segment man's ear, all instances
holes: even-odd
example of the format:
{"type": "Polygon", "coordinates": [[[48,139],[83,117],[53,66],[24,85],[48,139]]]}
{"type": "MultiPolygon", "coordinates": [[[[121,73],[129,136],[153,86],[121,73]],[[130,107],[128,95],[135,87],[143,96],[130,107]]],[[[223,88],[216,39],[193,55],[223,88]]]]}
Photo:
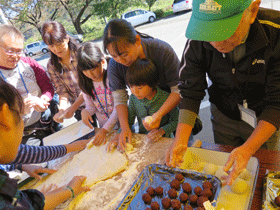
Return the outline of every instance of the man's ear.
{"type": "Polygon", "coordinates": [[[14,118],[13,114],[9,108],[9,107],[6,102],[0,109],[0,130],[9,131],[12,127],[12,122],[14,119],[12,118],[14,118]]]}
{"type": "Polygon", "coordinates": [[[250,6],[251,7],[251,11],[249,12],[251,12],[250,23],[251,24],[254,22],[258,13],[261,1],[260,0],[256,0],[252,2],[250,6]]]}

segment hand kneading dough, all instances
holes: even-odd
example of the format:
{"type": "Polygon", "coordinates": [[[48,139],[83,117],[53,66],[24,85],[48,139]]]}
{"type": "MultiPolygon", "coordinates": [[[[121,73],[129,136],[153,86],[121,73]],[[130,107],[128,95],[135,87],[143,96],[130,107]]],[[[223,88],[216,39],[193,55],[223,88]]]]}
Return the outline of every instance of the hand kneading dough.
{"type": "Polygon", "coordinates": [[[209,163],[205,165],[203,169],[205,173],[212,175],[214,175],[216,171],[218,168],[218,166],[212,163],[209,163]]]}
{"type": "Polygon", "coordinates": [[[247,180],[251,179],[252,175],[251,174],[247,169],[243,169],[243,170],[239,176],[239,178],[246,180],[247,180]]]}
{"type": "Polygon", "coordinates": [[[145,117],[145,121],[148,125],[149,124],[153,121],[153,117],[151,116],[147,116],[145,117]]]}
{"type": "Polygon", "coordinates": [[[248,189],[248,184],[243,179],[237,178],[230,187],[233,192],[239,194],[244,194],[248,189]]]}
{"type": "Polygon", "coordinates": [[[69,183],[74,176],[83,175],[87,177],[85,181],[84,185],[91,186],[96,183],[111,177],[122,171],[126,168],[128,161],[126,157],[117,150],[111,153],[106,153],[107,144],[98,147],[94,146],[92,148],[84,150],[75,155],[72,160],[63,165],[57,172],[47,177],[47,179],[43,179],[45,182],[40,181],[35,188],[39,190],[42,189],[43,185],[47,186],[51,184],[55,184],[59,187],[69,183]]]}
{"type": "Polygon", "coordinates": [[[223,179],[220,177],[225,176],[229,175],[223,170],[223,167],[221,167],[215,172],[215,176],[219,178],[221,180],[223,179]]]}

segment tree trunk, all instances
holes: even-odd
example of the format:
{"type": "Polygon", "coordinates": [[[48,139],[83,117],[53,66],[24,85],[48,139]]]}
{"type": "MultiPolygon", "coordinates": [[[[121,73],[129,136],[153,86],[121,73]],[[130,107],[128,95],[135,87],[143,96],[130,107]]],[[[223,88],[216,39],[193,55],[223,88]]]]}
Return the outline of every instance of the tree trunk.
{"type": "Polygon", "coordinates": [[[73,22],[75,29],[76,30],[78,34],[84,34],[83,29],[82,31],[81,25],[79,21],[74,21],[76,22],[73,22]]]}

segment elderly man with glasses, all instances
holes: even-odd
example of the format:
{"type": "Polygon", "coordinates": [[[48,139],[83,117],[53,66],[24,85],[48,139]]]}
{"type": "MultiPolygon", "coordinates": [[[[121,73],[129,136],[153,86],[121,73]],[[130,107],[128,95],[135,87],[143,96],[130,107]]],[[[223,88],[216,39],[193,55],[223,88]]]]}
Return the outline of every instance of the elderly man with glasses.
{"type": "Polygon", "coordinates": [[[47,110],[54,95],[54,89],[44,69],[34,60],[23,56],[24,38],[21,32],[13,26],[3,24],[5,25],[0,25],[0,77],[15,87],[24,99],[25,106],[24,121],[25,125],[24,134],[22,142],[31,145],[42,145],[42,138],[51,132],[50,131],[46,131],[50,123],[50,111],[45,111],[47,110]]]}

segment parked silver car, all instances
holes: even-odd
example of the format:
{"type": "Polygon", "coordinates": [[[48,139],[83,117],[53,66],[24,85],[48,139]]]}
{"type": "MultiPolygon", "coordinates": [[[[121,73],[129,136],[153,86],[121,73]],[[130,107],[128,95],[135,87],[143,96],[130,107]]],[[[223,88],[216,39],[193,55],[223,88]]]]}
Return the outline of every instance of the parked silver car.
{"type": "Polygon", "coordinates": [[[148,22],[154,22],[156,18],[156,14],[154,12],[148,11],[141,9],[135,9],[137,10],[130,11],[126,13],[122,14],[121,18],[126,20],[131,23],[132,26],[134,26],[142,24],[148,22]]]}
{"type": "Polygon", "coordinates": [[[82,43],[83,41],[83,35],[81,34],[74,34],[68,31],[67,30],[67,34],[73,38],[79,43],[82,43]]]}
{"type": "Polygon", "coordinates": [[[27,44],[24,50],[26,56],[28,56],[32,57],[32,56],[41,52],[45,54],[45,53],[49,52],[49,49],[47,45],[42,41],[38,41],[36,42],[32,42],[34,43],[27,44]]]}

